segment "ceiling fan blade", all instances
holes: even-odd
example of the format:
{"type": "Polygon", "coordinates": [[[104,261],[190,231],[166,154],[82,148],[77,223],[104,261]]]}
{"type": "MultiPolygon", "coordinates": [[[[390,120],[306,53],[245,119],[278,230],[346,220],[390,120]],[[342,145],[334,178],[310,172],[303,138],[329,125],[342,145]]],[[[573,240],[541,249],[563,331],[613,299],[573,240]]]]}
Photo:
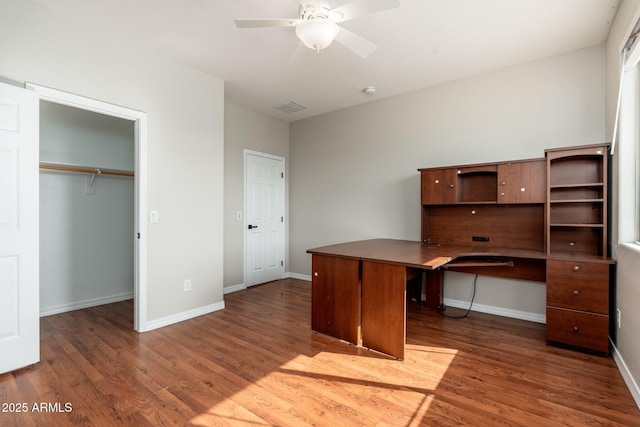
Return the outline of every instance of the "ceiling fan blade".
{"type": "Polygon", "coordinates": [[[368,57],[371,54],[377,49],[377,45],[365,39],[360,36],[341,27],[339,33],[335,40],[361,57],[364,58],[368,57]]]}
{"type": "Polygon", "coordinates": [[[399,7],[400,5],[399,0],[356,0],[331,10],[332,16],[336,16],[340,18],[335,21],[338,22],[342,22],[353,19],[358,17],[375,13],[399,7]]]}
{"type": "Polygon", "coordinates": [[[238,28],[244,28],[267,27],[286,27],[295,26],[302,20],[294,18],[289,19],[235,19],[235,23],[238,28]]]}

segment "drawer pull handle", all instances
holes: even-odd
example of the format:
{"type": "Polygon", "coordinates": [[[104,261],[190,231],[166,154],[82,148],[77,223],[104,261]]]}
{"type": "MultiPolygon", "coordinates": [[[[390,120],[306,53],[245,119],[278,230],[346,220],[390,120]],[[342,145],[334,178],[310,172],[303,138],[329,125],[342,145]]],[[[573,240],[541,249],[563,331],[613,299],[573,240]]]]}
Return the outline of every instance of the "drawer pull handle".
{"type": "Polygon", "coordinates": [[[580,293],[580,291],[578,290],[574,290],[573,293],[574,296],[578,296],[580,293]]]}
{"type": "Polygon", "coordinates": [[[450,188],[454,188],[454,184],[450,184],[450,188]]]}
{"type": "Polygon", "coordinates": [[[574,272],[578,272],[580,270],[580,266],[576,265],[574,266],[572,267],[574,268],[572,268],[574,272]]]}
{"type": "Polygon", "coordinates": [[[579,332],[579,330],[578,326],[574,326],[573,329],[573,330],[575,333],[579,332]]]}

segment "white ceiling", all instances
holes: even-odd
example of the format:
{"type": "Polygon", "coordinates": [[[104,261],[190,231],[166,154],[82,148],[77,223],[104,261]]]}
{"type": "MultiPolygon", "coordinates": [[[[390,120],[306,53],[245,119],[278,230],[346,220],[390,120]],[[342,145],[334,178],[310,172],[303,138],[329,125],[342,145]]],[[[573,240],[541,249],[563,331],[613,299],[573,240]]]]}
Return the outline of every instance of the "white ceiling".
{"type": "Polygon", "coordinates": [[[605,40],[620,0],[400,0],[400,7],[342,23],[344,27],[378,45],[378,49],[364,60],[336,43],[317,54],[300,43],[291,27],[237,29],[234,18],[297,18],[298,0],[34,0],[40,4],[88,23],[98,31],[107,32],[144,48],[153,50],[225,81],[225,97],[227,101],[286,121],[293,121],[391,96],[409,92],[472,75],[599,44],[605,40]],[[289,114],[281,112],[271,107],[290,100],[305,105],[309,109],[289,114]],[[376,86],[375,95],[366,95],[361,90],[368,86],[376,86]]]}

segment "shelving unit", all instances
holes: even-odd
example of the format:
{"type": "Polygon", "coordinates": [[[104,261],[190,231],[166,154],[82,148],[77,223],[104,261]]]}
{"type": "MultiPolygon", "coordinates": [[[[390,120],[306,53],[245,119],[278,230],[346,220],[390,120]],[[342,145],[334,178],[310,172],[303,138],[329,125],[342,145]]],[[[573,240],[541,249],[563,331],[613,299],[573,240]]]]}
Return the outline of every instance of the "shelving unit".
{"type": "Polygon", "coordinates": [[[584,348],[604,353],[608,352],[609,310],[609,271],[611,261],[608,257],[607,245],[608,233],[607,204],[608,198],[607,189],[608,143],[585,146],[546,150],[547,163],[546,236],[547,263],[546,268],[547,283],[546,336],[548,341],[584,348]]]}
{"type": "Polygon", "coordinates": [[[546,150],[547,160],[547,177],[548,187],[546,211],[547,234],[546,238],[547,256],[607,258],[607,191],[606,184],[608,143],[578,147],[546,150]]]}

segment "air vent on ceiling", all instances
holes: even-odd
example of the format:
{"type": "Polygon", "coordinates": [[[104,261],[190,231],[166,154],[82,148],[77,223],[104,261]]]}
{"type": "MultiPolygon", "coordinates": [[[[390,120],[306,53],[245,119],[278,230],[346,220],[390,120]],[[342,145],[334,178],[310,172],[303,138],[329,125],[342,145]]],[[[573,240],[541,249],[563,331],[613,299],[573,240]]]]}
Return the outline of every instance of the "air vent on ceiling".
{"type": "Polygon", "coordinates": [[[275,105],[271,106],[276,109],[285,113],[292,113],[307,109],[307,107],[298,103],[294,101],[290,101],[275,105]]]}

